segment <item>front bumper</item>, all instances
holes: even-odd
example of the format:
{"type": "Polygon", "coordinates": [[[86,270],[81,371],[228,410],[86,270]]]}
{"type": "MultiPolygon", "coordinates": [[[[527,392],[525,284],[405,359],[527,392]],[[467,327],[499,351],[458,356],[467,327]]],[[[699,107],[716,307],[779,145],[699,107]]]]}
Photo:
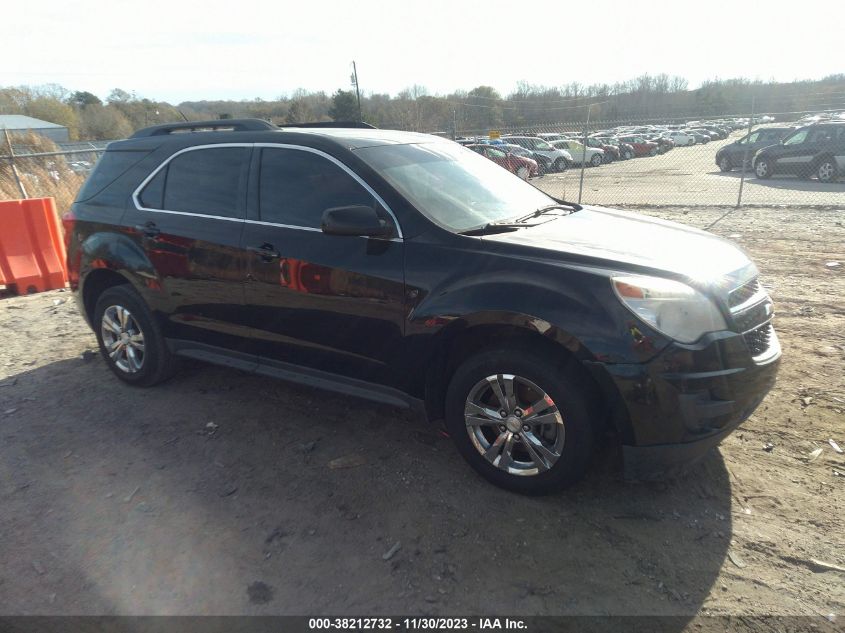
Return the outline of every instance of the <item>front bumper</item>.
{"type": "Polygon", "coordinates": [[[616,424],[621,434],[626,477],[642,479],[664,476],[678,470],[702,457],[749,417],[774,385],[781,355],[776,335],[764,360],[755,361],[751,356],[742,335],[731,332],[711,333],[694,345],[671,344],[647,364],[601,364],[602,381],[606,387],[612,384],[622,406],[617,406],[616,424]]]}

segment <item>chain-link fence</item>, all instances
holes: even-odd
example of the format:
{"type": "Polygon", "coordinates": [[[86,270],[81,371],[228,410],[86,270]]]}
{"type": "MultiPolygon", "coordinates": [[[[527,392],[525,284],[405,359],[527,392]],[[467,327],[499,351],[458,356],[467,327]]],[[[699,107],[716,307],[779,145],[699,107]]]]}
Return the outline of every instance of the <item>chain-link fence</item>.
{"type": "MultiPolygon", "coordinates": [[[[591,204],[623,206],[845,206],[845,108],[820,112],[784,112],[727,116],[601,121],[562,122],[500,129],[462,130],[457,127],[444,134],[519,175],[556,197],[591,204]]],[[[107,145],[106,141],[55,144],[35,135],[6,135],[0,157],[0,198],[54,196],[60,209],[66,209],[107,145]]]]}
{"type": "Polygon", "coordinates": [[[496,130],[450,133],[457,141],[520,175],[531,175],[532,183],[556,197],[585,203],[624,206],[845,206],[845,111],[829,111],[820,113],[790,112],[697,118],[564,122],[496,130]],[[537,163],[536,178],[534,165],[521,163],[521,157],[537,163]]]}

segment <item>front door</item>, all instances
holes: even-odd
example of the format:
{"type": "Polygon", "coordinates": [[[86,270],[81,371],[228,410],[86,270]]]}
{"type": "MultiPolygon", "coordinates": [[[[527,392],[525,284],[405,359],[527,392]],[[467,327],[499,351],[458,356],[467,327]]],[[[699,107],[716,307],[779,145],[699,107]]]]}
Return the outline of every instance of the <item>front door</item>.
{"type": "Polygon", "coordinates": [[[241,243],[250,256],[248,260],[245,314],[254,329],[254,348],[262,363],[284,368],[292,364],[387,385],[394,383],[389,365],[399,349],[404,330],[404,287],[403,246],[397,226],[393,238],[326,235],[320,229],[323,212],[329,208],[353,205],[373,206],[390,224],[396,224],[375,194],[332,156],[308,148],[269,146],[256,149],[250,186],[249,216],[241,243]]]}

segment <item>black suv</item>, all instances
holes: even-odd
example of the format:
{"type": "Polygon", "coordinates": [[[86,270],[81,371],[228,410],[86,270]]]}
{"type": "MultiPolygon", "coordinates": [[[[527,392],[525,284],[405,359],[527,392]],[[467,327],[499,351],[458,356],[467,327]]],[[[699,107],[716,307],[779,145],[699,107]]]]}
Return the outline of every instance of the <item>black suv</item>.
{"type": "Polygon", "coordinates": [[[699,230],[615,210],[584,207],[553,198],[457,143],[428,135],[361,128],[279,128],[253,119],[148,127],[127,140],[110,144],[66,217],[71,284],[111,371],[127,383],[149,387],[171,375],[176,357],[200,359],[403,407],[421,407],[431,420],[442,420],[461,453],[478,472],[498,485],[528,493],[548,491],[578,481],[587,468],[594,442],[610,430],[622,444],[628,475],[653,475],[690,462],[718,443],[753,412],[774,382],[781,350],[772,325],[772,305],[753,263],[733,244],[699,230]]]}
{"type": "Polygon", "coordinates": [[[736,168],[741,168],[744,161],[747,168],[757,150],[780,142],[785,136],[794,131],[796,127],[766,127],[758,129],[729,144],[723,145],[717,152],[715,156],[716,163],[721,171],[726,172],[736,168]]]}
{"type": "Polygon", "coordinates": [[[815,175],[821,183],[833,182],[839,175],[845,173],[845,122],[839,123],[818,123],[799,128],[777,144],[766,147],[756,152],[753,159],[753,167],[757,178],[766,179],[775,174],[793,175],[808,178],[815,175]]]}

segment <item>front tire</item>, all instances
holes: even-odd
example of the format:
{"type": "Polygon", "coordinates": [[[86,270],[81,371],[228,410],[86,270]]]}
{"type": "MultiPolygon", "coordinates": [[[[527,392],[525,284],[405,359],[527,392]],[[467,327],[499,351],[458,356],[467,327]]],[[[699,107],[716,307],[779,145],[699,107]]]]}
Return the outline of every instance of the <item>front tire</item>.
{"type": "Polygon", "coordinates": [[[757,178],[762,179],[767,179],[771,178],[772,174],[772,167],[770,162],[766,159],[760,159],[756,161],[755,168],[755,174],[757,178]]]}
{"type": "Polygon", "coordinates": [[[593,167],[597,167],[601,165],[602,163],[602,156],[599,154],[594,154],[590,160],[590,162],[593,167]]]}
{"type": "Polygon", "coordinates": [[[723,156],[719,161],[718,166],[722,172],[728,172],[732,170],[732,165],[730,160],[727,156],[723,156]]]}
{"type": "Polygon", "coordinates": [[[134,385],[148,387],[169,378],[174,371],[175,362],[167,347],[159,326],[141,297],[127,284],[106,289],[97,300],[93,322],[101,354],[113,373],[124,382],[134,385]]]}
{"type": "Polygon", "coordinates": [[[547,356],[529,350],[499,349],[480,353],[466,360],[455,372],[449,385],[446,400],[446,426],[459,452],[479,474],[497,486],[525,494],[543,494],[564,488],[580,480],[586,472],[592,452],[593,434],[584,387],[563,365],[547,356]]]}
{"type": "Polygon", "coordinates": [[[826,158],[821,160],[816,169],[816,175],[819,182],[826,183],[833,182],[837,176],[837,164],[830,158],[826,158]]]}
{"type": "Polygon", "coordinates": [[[517,176],[523,180],[528,180],[530,173],[529,169],[523,166],[518,168],[515,172],[517,176]]]}
{"type": "Polygon", "coordinates": [[[554,170],[557,172],[562,172],[566,171],[568,165],[566,159],[562,158],[558,158],[554,163],[554,170]]]}

